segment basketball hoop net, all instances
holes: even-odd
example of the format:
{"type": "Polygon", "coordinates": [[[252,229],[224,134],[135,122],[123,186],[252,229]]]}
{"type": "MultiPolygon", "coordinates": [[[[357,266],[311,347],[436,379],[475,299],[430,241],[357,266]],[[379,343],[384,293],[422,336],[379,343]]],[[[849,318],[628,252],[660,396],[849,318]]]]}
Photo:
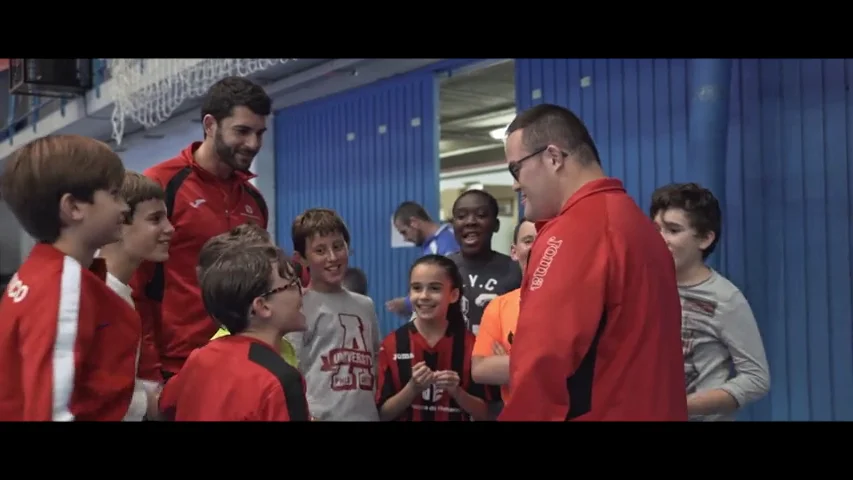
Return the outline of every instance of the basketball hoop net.
{"type": "Polygon", "coordinates": [[[186,99],[201,97],[217,81],[228,76],[246,76],[269,68],[277,64],[282,64],[294,59],[109,59],[109,66],[113,90],[114,109],[112,114],[113,138],[119,146],[124,135],[125,123],[127,119],[149,128],[166,121],[186,99]]]}

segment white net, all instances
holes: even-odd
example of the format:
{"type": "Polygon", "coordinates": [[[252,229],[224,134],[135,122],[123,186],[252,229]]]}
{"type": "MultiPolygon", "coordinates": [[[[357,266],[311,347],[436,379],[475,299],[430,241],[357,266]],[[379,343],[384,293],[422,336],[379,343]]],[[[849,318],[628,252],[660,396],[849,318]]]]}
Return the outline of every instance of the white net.
{"type": "Polygon", "coordinates": [[[294,59],[109,59],[110,76],[113,86],[112,91],[114,106],[112,117],[113,132],[112,136],[120,146],[125,130],[125,122],[129,119],[149,129],[167,120],[186,99],[201,97],[217,81],[228,76],[246,76],[269,68],[277,64],[285,63],[294,59]]]}

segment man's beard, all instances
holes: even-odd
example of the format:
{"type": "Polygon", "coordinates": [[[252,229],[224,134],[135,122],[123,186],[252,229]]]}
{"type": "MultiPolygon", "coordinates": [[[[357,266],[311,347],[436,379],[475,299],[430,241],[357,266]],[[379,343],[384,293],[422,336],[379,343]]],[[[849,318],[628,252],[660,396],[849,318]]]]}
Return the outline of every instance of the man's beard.
{"type": "Polygon", "coordinates": [[[215,151],[220,160],[234,170],[246,173],[250,173],[251,166],[254,156],[258,153],[243,149],[242,153],[250,155],[252,159],[245,165],[238,162],[236,158],[238,150],[226,144],[221,134],[218,131],[214,139],[214,145],[215,151]]]}

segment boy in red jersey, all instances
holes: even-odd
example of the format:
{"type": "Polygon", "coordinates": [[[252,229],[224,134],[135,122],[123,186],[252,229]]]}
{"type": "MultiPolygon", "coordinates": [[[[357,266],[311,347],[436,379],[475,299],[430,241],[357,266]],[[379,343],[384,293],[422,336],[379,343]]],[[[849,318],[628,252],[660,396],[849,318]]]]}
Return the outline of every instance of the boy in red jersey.
{"type": "MultiPolygon", "coordinates": [[[[121,240],[103,247],[97,255],[106,262],[107,270],[106,283],[131,306],[135,306],[129,284],[131,277],[142,261],[164,261],[168,259],[169,245],[174,229],[168,220],[165,204],[165,194],[162,188],[153,181],[138,173],[127,171],[120,193],[129,208],[122,230],[121,240]]],[[[130,410],[124,420],[129,421],[141,421],[146,413],[146,390],[156,391],[163,381],[157,351],[153,343],[153,332],[147,331],[144,324],[138,355],[137,380],[130,410]]]]}
{"type": "Polygon", "coordinates": [[[309,421],[304,380],[298,370],[287,363],[279,354],[281,339],[285,333],[305,330],[305,318],[300,311],[302,304],[301,284],[292,266],[284,257],[280,249],[269,245],[245,245],[225,252],[202,272],[200,281],[204,305],[210,315],[227,328],[231,334],[214,340],[191,354],[181,371],[164,386],[159,405],[164,417],[180,421],[309,421]]]}
{"type": "MultiPolygon", "coordinates": [[[[6,163],[0,183],[0,192],[23,227],[37,242],[8,286],[0,306],[0,421],[119,421],[127,414],[134,388],[137,350],[142,331],[137,313],[104,283],[106,271],[104,261],[93,258],[100,247],[118,240],[128,207],[119,194],[125,172],[121,160],[107,145],[94,139],[71,135],[45,136],[21,147],[6,163]]],[[[147,403],[156,412],[156,399],[151,395],[147,403]]]]}

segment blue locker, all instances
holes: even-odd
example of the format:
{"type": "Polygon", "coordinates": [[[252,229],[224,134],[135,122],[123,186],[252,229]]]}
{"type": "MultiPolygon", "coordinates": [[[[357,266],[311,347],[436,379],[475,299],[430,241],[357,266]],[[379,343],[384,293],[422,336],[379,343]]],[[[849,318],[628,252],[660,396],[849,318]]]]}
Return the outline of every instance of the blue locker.
{"type": "MultiPolygon", "coordinates": [[[[848,82],[853,76],[853,61],[840,59],[756,60],[734,60],[732,76],[725,169],[724,222],[720,256],[723,273],[742,289],[750,302],[760,326],[771,367],[771,392],[765,399],[743,412],[743,420],[853,420],[853,307],[851,303],[853,264],[852,194],[850,188],[853,179],[851,130],[853,126],[853,101],[848,82]]],[[[640,205],[647,210],[654,187],[673,181],[690,181],[688,138],[690,61],[682,59],[520,59],[516,61],[517,99],[520,111],[542,102],[561,104],[575,111],[588,125],[600,151],[605,172],[622,180],[640,205]]]]}
{"type": "Polygon", "coordinates": [[[408,269],[421,252],[419,248],[391,248],[392,214],[398,204],[406,200],[418,201],[437,219],[439,207],[437,85],[432,69],[397,77],[282,110],[275,113],[278,243],[292,252],[290,226],[294,218],[307,208],[324,207],[336,210],[346,222],[352,236],[350,265],[363,269],[368,277],[369,293],[375,303],[383,335],[390,333],[406,320],[386,312],[384,302],[407,293],[408,269]]]}

